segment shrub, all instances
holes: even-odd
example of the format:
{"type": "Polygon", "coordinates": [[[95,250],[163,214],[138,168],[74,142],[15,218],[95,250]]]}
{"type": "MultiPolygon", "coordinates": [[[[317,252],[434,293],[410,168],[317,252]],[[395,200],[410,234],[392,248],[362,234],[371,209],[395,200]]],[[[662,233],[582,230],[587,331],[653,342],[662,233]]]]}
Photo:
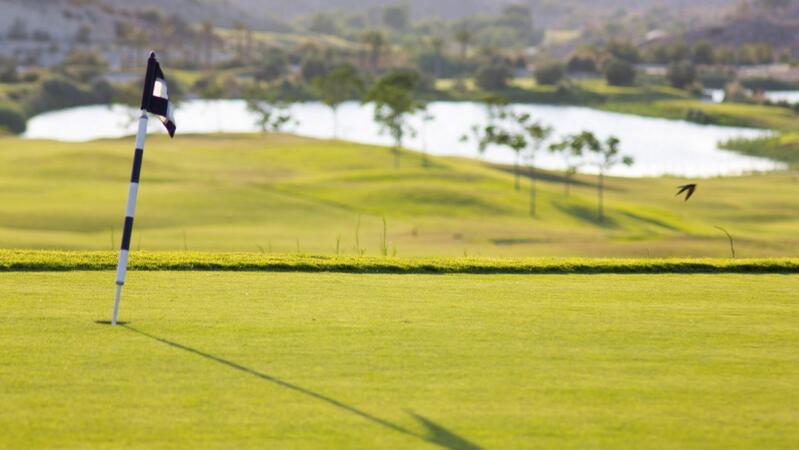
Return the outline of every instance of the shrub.
{"type": "MultiPolygon", "coordinates": [[[[114,88],[107,82],[103,80],[96,80],[93,85],[87,87],[65,78],[58,77],[43,81],[37,87],[20,99],[26,113],[31,116],[44,112],[84,105],[109,103],[117,97],[114,88]]],[[[170,95],[174,94],[173,83],[170,83],[170,95]]],[[[140,96],[140,87],[138,91],[140,96]]]]}
{"type": "Polygon", "coordinates": [[[556,85],[562,80],[565,75],[565,67],[562,63],[555,61],[549,61],[537,65],[534,72],[534,76],[538,84],[543,85],[556,85]]]}
{"type": "Polygon", "coordinates": [[[24,132],[26,128],[26,117],[19,109],[9,105],[4,105],[0,104],[0,130],[2,130],[16,134],[20,134],[24,132]]]}
{"type": "Polygon", "coordinates": [[[695,65],[690,60],[681,60],[683,61],[676,62],[669,65],[667,73],[667,78],[672,86],[678,88],[683,89],[693,84],[696,80],[697,73],[695,65]]]}
{"type": "Polygon", "coordinates": [[[496,90],[506,88],[509,80],[512,79],[512,70],[509,65],[502,62],[497,62],[483,65],[478,68],[475,74],[475,81],[480,88],[484,90],[496,90]]]}
{"type": "Polygon", "coordinates": [[[631,63],[636,63],[640,61],[640,53],[637,47],[629,41],[613,40],[607,44],[607,51],[615,58],[631,63]]]}
{"type": "Polygon", "coordinates": [[[567,67],[568,72],[573,73],[593,73],[597,72],[597,67],[596,62],[593,56],[589,55],[582,55],[576,54],[571,57],[568,62],[567,67]]]}
{"type": "Polygon", "coordinates": [[[604,70],[604,74],[608,84],[615,86],[628,86],[634,84],[636,76],[636,71],[633,65],[627,62],[617,59],[610,59],[605,65],[604,70]]]}
{"type": "Polygon", "coordinates": [[[692,122],[704,125],[710,124],[714,123],[714,119],[703,111],[698,109],[689,109],[686,114],[686,120],[692,122]]]}

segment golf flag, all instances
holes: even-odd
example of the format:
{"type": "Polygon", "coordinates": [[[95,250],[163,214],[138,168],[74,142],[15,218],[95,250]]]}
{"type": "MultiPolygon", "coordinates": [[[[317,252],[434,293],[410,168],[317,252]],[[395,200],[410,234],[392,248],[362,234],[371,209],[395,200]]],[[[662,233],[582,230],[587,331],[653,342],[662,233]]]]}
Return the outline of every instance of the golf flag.
{"type": "Polygon", "coordinates": [[[173,113],[173,107],[169,100],[167,82],[153,51],[149,58],[142,98],[141,109],[157,116],[166,128],[170,136],[173,137],[176,130],[176,124],[173,113]]]}
{"type": "Polygon", "coordinates": [[[166,80],[154,53],[151,53],[148,62],[141,104],[141,115],[139,119],[127,204],[122,238],[116,274],[116,293],[111,324],[116,326],[122,287],[125,281],[138,191],[143,158],[144,146],[148,121],[148,112],[158,117],[164,125],[169,133],[170,137],[173,137],[176,129],[172,108],[169,100],[166,80]]]}

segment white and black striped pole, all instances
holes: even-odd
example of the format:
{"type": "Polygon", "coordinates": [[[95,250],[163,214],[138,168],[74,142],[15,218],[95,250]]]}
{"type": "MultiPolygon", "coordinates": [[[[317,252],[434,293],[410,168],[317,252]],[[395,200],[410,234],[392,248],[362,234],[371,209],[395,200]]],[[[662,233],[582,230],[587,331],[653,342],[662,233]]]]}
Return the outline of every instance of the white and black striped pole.
{"type": "Polygon", "coordinates": [[[142,109],[138,125],[138,130],[130,183],[123,231],[119,257],[116,273],[116,291],[112,319],[112,326],[117,324],[121,292],[125,281],[136,205],[143,155],[144,144],[147,130],[148,120],[147,110],[142,109]]]}
{"type": "Polygon", "coordinates": [[[116,292],[111,325],[117,324],[121,292],[125,281],[139,184],[143,155],[144,145],[148,123],[148,113],[154,114],[164,125],[170,137],[174,136],[176,129],[172,106],[169,101],[166,81],[155,54],[151,52],[148,61],[147,70],[143,89],[141,107],[141,115],[139,119],[135,150],[121,244],[116,274],[116,292]]]}

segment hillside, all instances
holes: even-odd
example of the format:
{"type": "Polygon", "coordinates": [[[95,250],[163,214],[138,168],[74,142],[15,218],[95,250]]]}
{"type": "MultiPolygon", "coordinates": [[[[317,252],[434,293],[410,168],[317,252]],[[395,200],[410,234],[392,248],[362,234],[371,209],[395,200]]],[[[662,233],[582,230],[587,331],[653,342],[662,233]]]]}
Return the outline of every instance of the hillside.
{"type": "MultiPolygon", "coordinates": [[[[55,36],[72,36],[81,25],[88,23],[92,25],[94,37],[110,36],[115,20],[125,20],[126,15],[149,8],[160,8],[164,13],[177,15],[187,22],[213,21],[217,26],[230,27],[237,21],[247,22],[253,28],[266,31],[287,31],[289,22],[298,17],[325,11],[338,11],[343,13],[360,12],[379,20],[381,8],[398,4],[407,5],[413,17],[418,20],[434,18],[449,19],[496,13],[504,6],[518,1],[510,0],[297,0],[290,2],[279,0],[145,0],[133,2],[126,0],[0,0],[0,30],[7,30],[16,18],[22,19],[33,29],[43,29],[55,36]]],[[[628,13],[641,12],[655,8],[668,8],[679,16],[707,21],[717,18],[736,4],[736,0],[709,0],[700,4],[686,0],[642,0],[631,5],[628,0],[566,0],[558,2],[534,0],[531,4],[535,22],[541,25],[575,26],[575,19],[582,21],[616,16],[621,11],[628,13]]]]}
{"type": "MultiPolygon", "coordinates": [[[[550,172],[540,184],[537,218],[528,217],[528,191],[514,192],[511,174],[472,159],[436,158],[425,168],[418,153],[404,152],[401,170],[393,169],[391,153],[386,148],[283,136],[229,135],[221,136],[182,136],[170,142],[158,135],[148,140],[132,248],[150,250],[200,250],[292,253],[353,254],[379,255],[383,252],[405,256],[695,256],[728,256],[728,240],[715,226],[725,227],[733,234],[739,257],[795,255],[799,249],[796,233],[799,183],[791,174],[701,180],[697,195],[687,204],[674,197],[675,187],[685,179],[609,179],[606,197],[608,221],[601,225],[595,220],[596,196],[594,176],[580,176],[568,198],[558,175],[550,172]]],[[[0,138],[0,248],[107,249],[117,248],[132,154],[130,138],[73,144],[0,138]]]]}

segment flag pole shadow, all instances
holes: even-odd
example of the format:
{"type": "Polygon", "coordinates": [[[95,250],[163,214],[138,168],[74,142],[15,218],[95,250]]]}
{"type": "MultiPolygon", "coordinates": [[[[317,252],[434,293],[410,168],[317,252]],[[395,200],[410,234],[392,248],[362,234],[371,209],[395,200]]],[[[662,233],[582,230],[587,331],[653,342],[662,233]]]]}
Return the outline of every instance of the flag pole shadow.
{"type": "MultiPolygon", "coordinates": [[[[185,351],[233,369],[240,371],[282,387],[308,396],[360,417],[385,428],[426,442],[444,448],[455,450],[481,450],[480,446],[471,442],[429,419],[410,411],[409,412],[420,425],[424,427],[426,434],[418,433],[401,425],[379,417],[338,400],[312,390],[228,360],[176,342],[150,334],[130,326],[122,321],[117,324],[130,331],[180,350],[185,351]]],[[[98,323],[111,323],[106,321],[98,323]]]]}

